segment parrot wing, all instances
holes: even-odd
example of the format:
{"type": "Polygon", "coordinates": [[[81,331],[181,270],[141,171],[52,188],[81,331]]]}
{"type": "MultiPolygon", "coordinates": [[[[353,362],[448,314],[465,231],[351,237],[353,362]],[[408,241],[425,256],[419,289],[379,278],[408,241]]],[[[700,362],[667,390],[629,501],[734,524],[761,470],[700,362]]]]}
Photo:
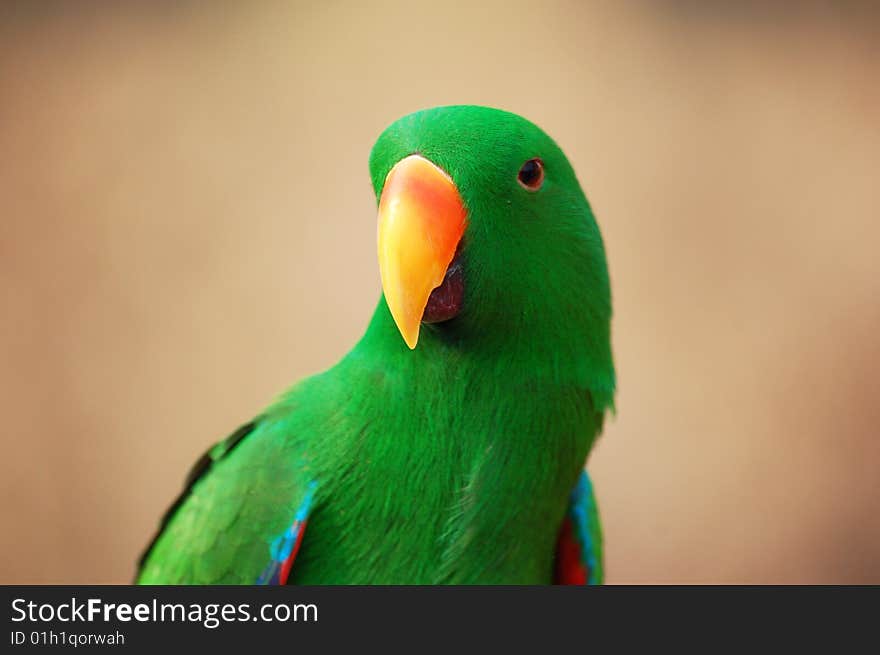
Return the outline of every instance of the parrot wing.
{"type": "Polygon", "coordinates": [[[583,471],[571,495],[569,507],[562,524],[557,548],[556,571],[556,584],[576,585],[593,584],[602,584],[604,577],[603,562],[602,534],[597,506],[591,482],[587,472],[583,471]]]}
{"type": "Polygon", "coordinates": [[[183,491],[162,519],[159,530],[139,561],[138,584],[285,584],[302,539],[314,497],[315,483],[308,478],[308,467],[297,445],[276,432],[274,422],[259,418],[243,426],[206,452],[191,469],[183,491]]]}

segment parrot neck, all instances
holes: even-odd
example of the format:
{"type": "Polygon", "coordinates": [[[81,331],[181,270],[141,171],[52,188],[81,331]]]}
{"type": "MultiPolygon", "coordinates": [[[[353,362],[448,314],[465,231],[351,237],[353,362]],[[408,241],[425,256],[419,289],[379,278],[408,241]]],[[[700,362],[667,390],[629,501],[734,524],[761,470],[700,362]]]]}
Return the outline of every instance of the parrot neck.
{"type": "Polygon", "coordinates": [[[577,389],[589,396],[596,412],[601,413],[613,408],[615,377],[610,350],[610,338],[606,324],[604,333],[591,337],[589,328],[547,322],[539,333],[535,328],[514,327],[494,330],[481,330],[463,334],[449,324],[422,325],[418,343],[415,349],[408,349],[396,326],[382,296],[365,334],[348,356],[372,360],[374,365],[416,382],[447,380],[460,385],[465,371],[490,384],[522,384],[530,388],[557,389],[563,392],[577,389]]]}

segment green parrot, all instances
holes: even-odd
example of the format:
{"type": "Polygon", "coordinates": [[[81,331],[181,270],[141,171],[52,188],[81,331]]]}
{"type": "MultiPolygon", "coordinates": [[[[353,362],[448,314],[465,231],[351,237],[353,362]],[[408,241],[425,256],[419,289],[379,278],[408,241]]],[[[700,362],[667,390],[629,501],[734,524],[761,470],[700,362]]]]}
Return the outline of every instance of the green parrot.
{"type": "Polygon", "coordinates": [[[556,143],[534,124],[515,114],[479,106],[446,106],[417,112],[395,121],[380,136],[370,154],[370,172],[378,203],[378,255],[383,294],[362,339],[333,368],[297,383],[256,418],[210,449],[197,463],[139,563],[139,584],[597,584],[603,579],[601,530],[593,491],[583,466],[613,404],[615,376],[610,343],[611,298],[606,258],[600,232],[570,163],[556,143]]]}

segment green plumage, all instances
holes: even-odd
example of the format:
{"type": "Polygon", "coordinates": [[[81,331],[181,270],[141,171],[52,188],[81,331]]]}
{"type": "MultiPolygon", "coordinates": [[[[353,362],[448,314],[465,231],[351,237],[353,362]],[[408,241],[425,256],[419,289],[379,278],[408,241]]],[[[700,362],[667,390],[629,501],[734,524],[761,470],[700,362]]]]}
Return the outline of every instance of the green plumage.
{"type": "Polygon", "coordinates": [[[568,161],[549,137],[521,117],[494,109],[460,106],[427,110],[400,119],[382,134],[371,153],[370,170],[377,197],[390,168],[402,158],[417,152],[445,170],[453,178],[467,207],[469,220],[460,251],[465,278],[464,306],[456,319],[423,327],[416,350],[407,349],[382,298],[363,338],[334,368],[299,383],[261,414],[251,432],[225,454],[220,450],[168,521],[143,563],[139,583],[253,583],[267,563],[272,539],[287,529],[311,482],[318,483],[307,530],[290,577],[290,583],[552,583],[556,541],[570,494],[613,399],[615,383],[609,336],[611,305],[607,270],[600,232],[568,161]],[[517,184],[517,173],[524,160],[542,157],[547,177],[541,190],[533,194],[517,184]]]}

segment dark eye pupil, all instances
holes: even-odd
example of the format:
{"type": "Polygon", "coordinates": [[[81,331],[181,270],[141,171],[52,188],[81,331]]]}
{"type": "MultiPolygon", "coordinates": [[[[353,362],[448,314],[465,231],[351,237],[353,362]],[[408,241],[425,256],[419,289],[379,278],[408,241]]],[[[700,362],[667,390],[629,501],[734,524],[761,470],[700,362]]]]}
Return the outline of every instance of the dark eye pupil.
{"type": "Polygon", "coordinates": [[[541,185],[543,174],[543,166],[540,159],[532,159],[525,162],[522,166],[518,174],[518,179],[522,185],[528,188],[535,189],[541,185]]]}

